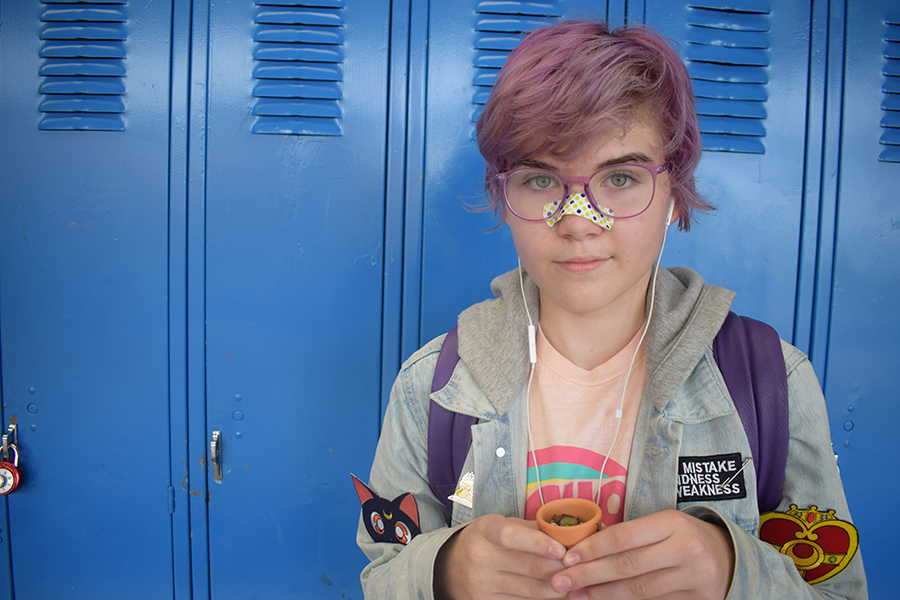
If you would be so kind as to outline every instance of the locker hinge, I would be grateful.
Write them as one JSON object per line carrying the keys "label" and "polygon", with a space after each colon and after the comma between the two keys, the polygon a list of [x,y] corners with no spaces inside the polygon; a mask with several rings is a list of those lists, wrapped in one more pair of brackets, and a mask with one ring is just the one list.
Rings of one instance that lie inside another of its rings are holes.
{"label": "locker hinge", "polygon": [[175,488],[171,485],[167,487],[167,502],[168,510],[170,514],[174,514],[175,510]]}

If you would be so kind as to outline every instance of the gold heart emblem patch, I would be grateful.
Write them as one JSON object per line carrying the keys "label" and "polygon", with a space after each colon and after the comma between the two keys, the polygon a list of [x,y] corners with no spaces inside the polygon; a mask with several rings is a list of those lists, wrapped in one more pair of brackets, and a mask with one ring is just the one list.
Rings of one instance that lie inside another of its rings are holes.
{"label": "gold heart emblem patch", "polygon": [[802,511],[792,504],[787,513],[766,513],[760,517],[759,538],[773,546],[785,555],[791,557],[804,580],[812,585],[835,576],[848,565],[858,550],[858,532],[851,523],[837,519],[833,510],[821,513],[816,505]]}

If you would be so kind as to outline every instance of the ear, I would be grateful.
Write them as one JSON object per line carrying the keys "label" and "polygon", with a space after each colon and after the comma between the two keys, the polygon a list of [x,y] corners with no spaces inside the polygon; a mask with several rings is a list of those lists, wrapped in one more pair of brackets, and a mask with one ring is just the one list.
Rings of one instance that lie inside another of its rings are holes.
{"label": "ear", "polygon": [[412,493],[406,493],[394,500],[402,499],[399,504],[400,510],[411,517],[417,527],[420,527],[419,522],[419,517],[417,503]]}
{"label": "ear", "polygon": [[356,491],[360,499],[361,505],[376,496],[372,490],[368,487],[354,475],[351,473]]}

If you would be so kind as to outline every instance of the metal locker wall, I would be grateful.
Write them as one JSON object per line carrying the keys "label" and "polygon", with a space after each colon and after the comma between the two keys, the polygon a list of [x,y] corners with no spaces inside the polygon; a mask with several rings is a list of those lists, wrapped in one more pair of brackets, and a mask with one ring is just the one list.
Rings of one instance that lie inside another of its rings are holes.
{"label": "metal locker wall", "polygon": [[[386,395],[401,359],[450,326],[459,310],[486,296],[491,277],[516,264],[510,237],[492,215],[468,212],[464,204],[480,202],[483,165],[471,133],[493,76],[519,31],[556,18],[608,13],[612,23],[644,19],[682,44],[700,86],[707,142],[701,181],[720,208],[687,234],[672,235],[662,263],[694,266],[712,282],[739,290],[737,309],[771,322],[810,354],[825,385],[836,451],[862,540],[873,598],[888,594],[884,563],[896,544],[880,532],[897,482],[870,486],[872,468],[885,456],[895,407],[886,384],[897,365],[897,327],[887,302],[897,285],[898,230],[888,193],[896,176],[897,21],[888,1],[813,4],[735,0],[721,40],[702,19],[721,8],[720,3],[673,6],[660,2],[550,0],[518,3],[477,0],[399,5],[324,0],[229,4],[176,0],[171,6],[61,0],[3,5],[0,53],[0,353],[4,426],[18,416],[23,487],[3,500],[6,519],[0,519],[0,588],[21,598],[143,597],[228,598],[260,593],[296,597],[356,597],[364,558],[353,543],[357,505],[347,473],[367,476],[381,414],[373,398]],[[748,82],[730,105],[711,67],[722,63],[767,79]],[[215,483],[208,443],[213,431],[222,432],[222,482]]]}
{"label": "metal locker wall", "polygon": [[[204,241],[198,251],[205,272],[189,275],[190,290],[204,295],[203,339],[191,342],[191,352],[203,357],[206,366],[194,365],[191,374],[205,378],[205,390],[191,390],[191,438],[192,532],[208,539],[208,556],[204,555],[204,540],[194,544],[194,597],[205,597],[208,567],[208,595],[213,598],[277,597],[286,598],[360,597],[359,574],[366,561],[354,544],[359,506],[349,473],[367,478],[378,433],[381,366],[390,3],[386,0],[362,3],[331,0],[267,2],[209,5],[204,162],[194,175],[205,178],[205,189],[190,193],[192,211],[202,206],[202,221],[189,225],[190,235]],[[221,481],[210,463],[209,446],[212,432],[221,432]]]}
{"label": "metal locker wall", "polygon": [[890,514],[900,493],[900,485],[885,462],[890,460],[900,416],[896,385],[900,356],[900,320],[897,316],[897,297],[900,290],[900,205],[897,201],[897,185],[900,180],[896,137],[900,92],[900,15],[896,1],[851,2],[845,15],[833,10],[830,29],[838,36],[846,32],[844,52],[840,52],[840,38],[836,36],[830,75],[843,78],[842,105],[834,103],[841,120],[828,122],[831,146],[827,165],[838,165],[838,172],[828,170],[830,192],[836,192],[830,215],[834,222],[834,248],[833,275],[825,282],[832,284],[820,292],[828,321],[827,337],[819,343],[828,345],[824,383],[834,446],[855,523],[859,530],[871,598],[887,598],[896,593],[896,586],[888,574],[892,572],[891,560],[898,548],[894,527],[886,524],[885,515]]}
{"label": "metal locker wall", "polygon": [[4,430],[12,416],[18,417],[19,465],[25,473],[20,487],[2,500],[0,595],[19,598],[116,598],[126,589],[130,598],[160,599],[173,596],[173,562],[169,464],[167,232],[168,220],[167,183],[171,7],[163,3],[108,2],[100,4],[33,2],[3,2],[0,46],[0,271],[0,347]]}

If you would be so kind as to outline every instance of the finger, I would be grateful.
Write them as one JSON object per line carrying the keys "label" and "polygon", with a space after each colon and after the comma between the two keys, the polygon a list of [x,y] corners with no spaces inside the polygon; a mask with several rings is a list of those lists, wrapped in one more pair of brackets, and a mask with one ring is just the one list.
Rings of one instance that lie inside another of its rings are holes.
{"label": "finger", "polygon": [[531,554],[539,557],[548,558],[558,562],[564,557],[566,550],[564,546],[547,535],[537,529],[536,524],[518,518],[510,518],[491,522],[486,528],[485,537],[494,544],[504,549]]}
{"label": "finger", "polygon": [[506,573],[493,573],[488,577],[484,577],[480,583],[470,582],[469,589],[477,589],[480,593],[490,592],[492,597],[500,598],[557,599],[564,598],[565,594],[556,592],[551,588],[549,580],[541,580],[526,576]]}
{"label": "finger", "polygon": [[462,564],[468,565],[472,569],[507,573],[541,579],[548,582],[553,575],[564,568],[560,560],[565,550],[560,546],[555,553],[558,558],[552,558],[553,551],[548,542],[543,547],[539,536],[543,534],[514,519],[500,519],[488,519],[473,526],[466,527],[460,531],[459,543],[454,546],[454,552],[459,554]]}
{"label": "finger", "polygon": [[562,563],[567,567],[627,551],[659,543],[669,538],[677,525],[673,523],[692,517],[673,510],[653,514],[636,520],[622,522],[603,529],[583,540],[567,551]]}
{"label": "finger", "polygon": [[659,600],[702,600],[696,590],[684,590],[678,589],[679,577],[671,570],[663,570],[639,577],[605,583],[573,592],[567,597],[577,599],[617,600],[621,599],[636,600],[648,599]]}
{"label": "finger", "polygon": [[475,592],[486,597],[493,597],[498,594],[502,597],[544,598],[561,598],[565,596],[553,590],[550,585],[551,576],[562,569],[561,561],[541,557],[532,553],[509,550],[489,543],[486,538],[482,538],[485,543],[479,543],[475,539],[473,544],[461,537],[457,548],[459,563],[465,567],[454,571],[443,580],[443,585],[454,589]]}
{"label": "finger", "polygon": [[[553,576],[551,586],[555,591],[562,592],[583,589],[604,584],[618,583],[637,588],[642,594],[646,591],[639,588],[646,587],[654,592],[649,597],[659,595],[657,588],[652,585],[660,578],[661,574],[674,572],[676,562],[670,549],[660,543],[614,554],[567,568]],[[637,594],[638,598],[648,597]],[[671,583],[670,578],[665,581]]]}

